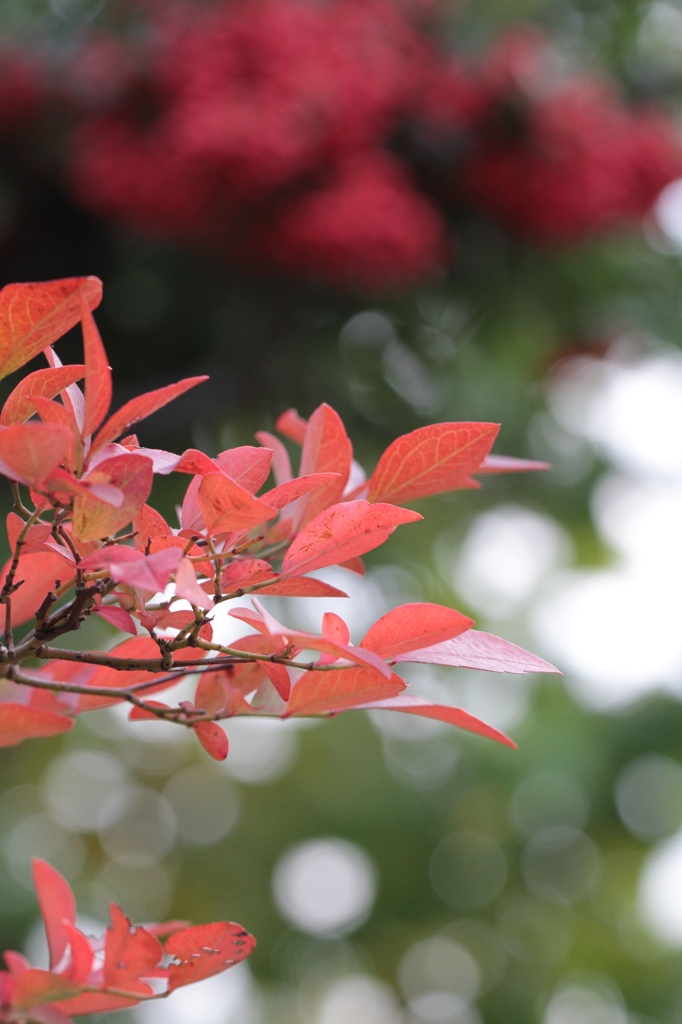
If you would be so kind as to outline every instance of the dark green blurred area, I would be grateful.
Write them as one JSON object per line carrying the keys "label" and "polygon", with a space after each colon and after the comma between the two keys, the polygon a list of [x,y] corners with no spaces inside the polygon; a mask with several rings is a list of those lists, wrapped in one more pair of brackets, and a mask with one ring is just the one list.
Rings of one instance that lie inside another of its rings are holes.
{"label": "dark green blurred area", "polygon": [[[184,1019],[215,1024],[574,1024],[675,1024],[682,1019],[681,957],[647,930],[635,905],[643,867],[654,846],[682,829],[682,799],[676,774],[682,754],[682,706],[674,696],[655,694],[609,715],[576,700],[558,677],[501,677],[488,702],[509,691],[519,710],[508,717],[517,752],[452,731],[399,728],[357,712],[306,729],[227,727],[234,750],[223,769],[171,731],[162,741],[108,713],[81,719],[70,736],[0,751],[0,944],[20,950],[37,919],[27,867],[31,855],[44,856],[71,879],[83,913],[102,922],[113,899],[134,919],[185,916],[194,921],[234,919],[257,935],[249,992],[222,1010],[200,1003]],[[547,382],[574,356],[600,358],[623,336],[635,357],[682,347],[682,260],[656,227],[548,254],[513,241],[492,228],[460,233],[458,260],[449,280],[387,299],[345,296],[235,276],[197,256],[92,220],[44,180],[29,181],[28,229],[0,266],[6,281],[97,273],[105,282],[105,299],[97,317],[114,370],[116,406],[134,394],[194,373],[211,373],[211,382],[156,416],[139,434],[149,446],[197,445],[211,453],[245,442],[292,404],[305,416],[326,400],[344,417],[359,461],[369,469],[394,436],[435,420],[490,420],[503,424],[495,452],[554,461],[555,472],[485,479],[484,487],[419,504],[426,522],[399,532],[368,560],[368,588],[388,602],[434,600],[475,615],[478,624],[552,658],[523,617],[531,602],[488,621],[444,563],[465,539],[480,513],[512,504],[554,520],[573,545],[572,566],[598,569],[617,560],[591,518],[590,495],[610,460],[597,444],[580,463],[547,411]],[[616,75],[625,92],[679,107],[682,72],[682,7],[677,3],[592,0],[479,0],[478,4],[442,6],[442,31],[472,51],[524,19],[544,26],[583,67]],[[369,858],[377,888],[359,922],[308,932],[287,919],[273,897],[273,873],[286,852],[321,837],[351,844]],[[0,25],[13,35],[66,40],[92,17],[115,17],[115,3],[0,0]],[[451,669],[436,684],[465,706],[479,680]],[[625,781],[636,764],[653,766],[628,817]],[[182,495],[180,481],[162,479],[158,505],[168,516]],[[14,167],[0,171],[2,192],[11,197]],[[652,628],[642,592],[641,629]],[[64,345],[64,359],[77,352],[77,337]],[[170,1002],[157,1019],[175,1024]],[[679,35],[657,31],[667,16]],[[120,1022],[146,1019],[120,1013]]]}

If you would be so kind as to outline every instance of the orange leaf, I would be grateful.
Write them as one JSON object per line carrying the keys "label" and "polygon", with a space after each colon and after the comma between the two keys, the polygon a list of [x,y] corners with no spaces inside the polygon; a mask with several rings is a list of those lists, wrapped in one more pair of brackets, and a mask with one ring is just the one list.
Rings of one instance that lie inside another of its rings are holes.
{"label": "orange leaf", "polygon": [[39,369],[25,377],[12,391],[4,404],[0,418],[0,425],[6,426],[23,423],[31,417],[36,410],[32,398],[37,397],[52,399],[67,387],[82,378],[85,373],[85,365],[72,365],[56,368]]}
{"label": "orange leaf", "polygon": [[228,737],[224,730],[215,722],[198,722],[194,727],[194,731],[199,741],[210,756],[216,760],[225,760],[228,753]]}
{"label": "orange leaf", "polygon": [[73,523],[73,536],[82,541],[95,540],[109,536],[128,525],[141,509],[151,491],[153,476],[153,467],[150,459],[133,454],[126,454],[112,457],[101,462],[85,478],[88,482],[109,484],[122,490],[124,497],[121,507],[115,508],[93,495],[77,495],[74,500]]}
{"label": "orange leaf", "polygon": [[206,525],[212,534],[234,531],[242,531],[250,529],[276,516],[276,510],[261,500],[255,497],[237,483],[222,473],[212,473],[203,477],[198,492],[198,500]]}
{"label": "orange leaf", "polygon": [[15,703],[0,703],[0,747],[14,746],[26,739],[47,737],[56,735],[69,730],[73,725],[73,720],[62,715],[52,712]]}
{"label": "orange leaf", "polygon": [[61,337],[81,319],[81,292],[89,309],[95,308],[101,300],[102,290],[101,281],[95,277],[81,278],[70,278],[45,282],[6,285],[0,292],[0,378],[4,377],[26,363]]}
{"label": "orange leaf", "polygon": [[283,575],[299,575],[364,554],[383,543],[398,525],[422,519],[419,514],[388,504],[371,504],[363,499],[336,504],[320,512],[298,535],[292,543],[282,563]]}
{"label": "orange leaf", "polygon": [[93,452],[98,450],[124,433],[129,427],[146,418],[188,390],[209,378],[206,376],[199,376],[184,379],[178,382],[144,394],[129,401],[113,414],[94,439]]}
{"label": "orange leaf", "polygon": [[387,681],[374,669],[366,667],[359,667],[325,671],[307,671],[294,686],[284,716],[325,714],[351,708],[361,704],[394,696],[402,692],[406,687],[406,683],[393,672]]}
{"label": "orange leaf", "polygon": [[38,489],[49,474],[64,458],[72,442],[71,433],[60,427],[54,427],[44,424],[32,422],[0,429],[0,471],[11,479]]}
{"label": "orange leaf", "polygon": [[83,296],[82,297],[82,331],[86,371],[84,393],[84,412],[82,433],[84,437],[90,436],[102,423],[110,407],[112,395],[112,382],[111,371],[98,328]]}
{"label": "orange leaf", "polygon": [[73,893],[66,879],[46,861],[36,858],[32,862],[32,871],[33,881],[44,923],[50,956],[49,963],[51,970],[59,963],[69,944],[69,936],[64,927],[65,923],[73,925],[76,919],[76,905]]}
{"label": "orange leaf", "polygon": [[402,503],[423,497],[457,489],[468,476],[479,467],[488,453],[499,430],[499,425],[491,423],[461,423],[447,422],[419,428],[398,438],[386,449],[369,481],[368,501],[372,502],[383,501]]}
{"label": "orange leaf", "polygon": [[386,659],[390,659],[416,649],[425,648],[457,636],[471,628],[473,624],[472,620],[453,609],[430,603],[414,603],[403,605],[382,616],[370,629],[362,640],[360,645],[376,652]]}
{"label": "orange leaf", "polygon": [[340,416],[328,405],[324,403],[314,411],[307,424],[301,457],[300,476],[304,477],[314,473],[335,473],[339,476],[331,480],[329,484],[302,502],[298,510],[297,521],[304,523],[310,520],[323,509],[340,501],[350,474],[352,462],[352,446]]}
{"label": "orange leaf", "polygon": [[[19,560],[14,584],[21,584],[13,594],[11,600],[11,620],[13,628],[33,618],[48,592],[57,588],[57,581],[65,581],[72,577],[74,569],[68,566],[63,557],[55,552],[41,552],[22,555]],[[5,629],[5,606],[0,606],[0,627]],[[9,559],[0,576],[0,584],[4,583],[10,564]]]}

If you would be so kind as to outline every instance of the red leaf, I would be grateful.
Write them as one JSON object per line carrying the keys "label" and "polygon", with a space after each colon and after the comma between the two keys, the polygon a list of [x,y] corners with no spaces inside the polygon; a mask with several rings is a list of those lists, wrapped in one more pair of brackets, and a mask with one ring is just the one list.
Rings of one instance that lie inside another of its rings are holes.
{"label": "red leaf", "polygon": [[26,363],[61,337],[81,319],[81,292],[91,310],[101,301],[102,288],[101,281],[95,277],[63,279],[39,283],[9,284],[0,291],[0,378],[6,376]]}
{"label": "red leaf", "polygon": [[[291,680],[288,669],[281,663],[263,661],[258,663],[283,701],[288,700],[291,690]],[[332,661],[335,660],[333,656],[329,655]]]}
{"label": "red leaf", "polygon": [[271,579],[276,580],[278,577],[269,563],[264,560],[255,558],[248,558],[241,560],[236,560],[225,567],[220,578],[220,587],[223,594],[231,593]]}
{"label": "red leaf", "polygon": [[387,660],[417,649],[431,646],[442,641],[451,639],[470,629],[473,624],[472,620],[453,609],[431,603],[416,603],[404,605],[389,612],[380,618],[370,629],[361,642],[361,646],[371,649]]}
{"label": "red leaf", "polygon": [[[75,995],[79,992],[79,986],[67,977],[47,971],[34,968],[30,968],[16,980],[12,1002],[14,1009],[18,1011],[25,1011],[43,1004],[65,999]],[[30,1014],[29,1019],[33,1021],[38,1020],[36,1016]]]}
{"label": "red leaf", "polygon": [[71,444],[71,434],[64,429],[33,422],[0,429],[0,473],[14,480],[37,489],[49,474],[64,458]]}
{"label": "red leaf", "polygon": [[73,523],[73,533],[78,540],[85,541],[97,540],[114,534],[120,529],[128,525],[139,512],[149,495],[152,486],[153,470],[151,460],[134,454],[126,454],[112,457],[101,462],[86,477],[89,482],[109,484],[118,488],[124,493],[124,501],[118,509],[91,495],[77,495],[74,500]]}
{"label": "red leaf", "polygon": [[[66,565],[63,556],[50,552],[43,552],[32,554],[22,555],[19,560],[14,584],[22,584],[13,594],[11,600],[11,621],[13,628],[33,618],[48,592],[57,588],[57,581],[69,579],[74,571]],[[9,559],[4,567],[0,576],[0,585],[4,584],[10,564]],[[0,606],[0,628],[5,629],[5,606]]]}
{"label": "red leaf", "polygon": [[250,493],[255,494],[268,478],[272,460],[272,452],[266,448],[250,446],[244,446],[227,450],[218,455],[215,461],[222,471],[233,480]]}
{"label": "red leaf", "polygon": [[366,667],[360,667],[325,671],[310,671],[305,673],[294,686],[283,717],[289,717],[293,715],[315,715],[335,712],[396,695],[406,689],[406,683],[393,672],[387,681],[374,669]]}
{"label": "red leaf", "polygon": [[269,585],[261,591],[261,596],[321,597],[348,598],[346,593],[321,580],[311,577],[300,577],[284,578],[280,576],[278,580]]}
{"label": "red leaf", "polygon": [[71,957],[71,961],[68,971],[68,977],[78,985],[84,984],[92,969],[95,953],[87,937],[77,928],[67,921],[63,921],[64,928],[67,933]]}
{"label": "red leaf", "polygon": [[299,477],[279,485],[263,494],[260,498],[277,510],[285,507],[298,498],[312,491],[324,488],[326,494],[328,485],[338,482],[340,478],[337,473],[316,473],[303,477]]}
{"label": "red leaf", "polygon": [[[137,705],[131,708],[128,717],[130,721],[137,721],[144,720],[149,721],[160,722],[163,720],[152,711]],[[163,702],[148,699],[145,703],[150,707],[169,710],[171,706]]]}
{"label": "red leaf", "polygon": [[177,932],[165,942],[165,952],[180,962],[170,964],[167,970],[169,981],[169,992],[183,986],[219,973],[249,956],[255,947],[255,939],[239,925],[226,922],[217,922],[191,927]]}
{"label": "red leaf", "polygon": [[146,418],[188,390],[208,379],[208,376],[198,376],[184,379],[176,383],[160,388],[137,397],[124,404],[119,410],[113,414],[94,440],[93,451],[97,451],[102,447],[122,435],[129,427]]}
{"label": "red leaf", "polygon": [[113,606],[103,606],[94,609],[96,614],[119,630],[130,633],[133,637],[137,635],[137,629],[135,621],[129,613],[121,608]]}
{"label": "red leaf", "polygon": [[85,365],[72,365],[59,368],[50,368],[38,370],[26,376],[12,391],[4,404],[0,418],[0,425],[6,426],[20,424],[29,419],[35,413],[34,396],[52,399],[67,387],[83,377],[85,372]]}
{"label": "red leaf", "polygon": [[304,444],[307,421],[300,417],[296,409],[291,408],[280,415],[275,424],[275,429],[298,444]]}
{"label": "red leaf", "polygon": [[[124,670],[107,666],[98,666],[90,676],[86,683],[94,688],[124,688],[137,683],[152,680],[156,673],[142,669],[135,669],[133,664],[137,659],[156,658],[161,667],[161,657],[158,645],[150,637],[138,636],[125,640],[111,649],[108,653],[119,658],[130,659],[132,668]],[[95,695],[80,695],[78,706],[79,712],[107,706],[117,703],[119,698]],[[159,684],[158,690],[166,688],[171,684]],[[153,692],[158,692],[156,686]],[[152,692],[151,688],[146,694]]]}
{"label": "red leaf", "polygon": [[403,712],[440,721],[497,741],[516,749],[516,745],[509,737],[466,712],[460,709],[432,703],[416,696],[408,695],[401,695],[387,700],[372,701],[363,706],[362,710],[370,710],[374,709]]}
{"label": "red leaf", "polygon": [[103,972],[105,987],[113,989],[120,989],[143,996],[153,994],[150,986],[140,978],[163,977],[164,970],[157,968],[163,956],[163,947],[157,938],[140,926],[134,927],[118,906],[112,904],[110,908],[111,918],[111,926],[106,930]]}
{"label": "red leaf", "polygon": [[32,861],[32,877],[45,927],[50,957],[49,963],[51,970],[59,963],[69,944],[69,935],[64,926],[65,922],[74,926],[76,917],[76,905],[73,893],[66,879],[49,864],[43,860],[36,858]]}
{"label": "red leaf", "polygon": [[388,501],[400,504],[423,497],[457,489],[468,476],[479,467],[488,453],[499,430],[499,425],[490,423],[459,423],[447,422],[420,428],[398,438],[386,449],[369,481],[368,501]]}
{"label": "red leaf", "polygon": [[226,759],[228,752],[228,737],[224,730],[216,722],[198,722],[194,727],[194,731],[200,743],[210,756],[216,760],[220,761]]}
{"label": "red leaf", "polygon": [[90,436],[102,423],[110,407],[112,395],[112,378],[107,356],[96,324],[85,300],[85,296],[81,296],[82,300],[82,327],[84,351],[84,359],[86,367],[84,394],[85,401],[82,433],[84,437]]}
{"label": "red leaf", "polygon": [[299,575],[361,555],[382,544],[398,525],[422,519],[419,514],[388,504],[371,505],[362,498],[355,501],[340,503],[322,511],[301,531],[292,543],[282,563],[283,575]]}
{"label": "red leaf", "polygon": [[404,661],[445,665],[489,671],[516,674],[535,672],[559,673],[559,670],[548,662],[501,638],[484,632],[471,629],[456,638],[408,654],[400,655],[395,659],[399,662]]}
{"label": "red leaf", "polygon": [[208,529],[212,534],[248,530],[276,516],[276,510],[251,494],[245,489],[222,473],[212,473],[203,477],[198,492],[199,505]]}

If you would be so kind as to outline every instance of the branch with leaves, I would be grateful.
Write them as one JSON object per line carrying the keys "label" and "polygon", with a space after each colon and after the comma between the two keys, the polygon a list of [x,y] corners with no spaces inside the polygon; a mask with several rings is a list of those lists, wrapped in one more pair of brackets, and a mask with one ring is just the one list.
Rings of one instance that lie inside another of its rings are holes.
{"label": "branch with leaves", "polygon": [[[30,373],[12,390],[0,414],[0,474],[8,479],[14,501],[6,523],[10,554],[0,576],[0,747],[68,731],[80,713],[120,703],[131,704],[129,720],[164,720],[192,730],[207,752],[218,760],[228,756],[228,739],[222,723],[231,717],[331,716],[354,709],[380,709],[436,719],[514,747],[512,739],[462,709],[433,703],[411,692],[395,667],[412,662],[509,672],[557,671],[550,664],[502,639],[473,629],[473,621],[453,608],[418,602],[394,608],[376,621],[356,645],[342,616],[326,611],[318,634],[293,628],[277,620],[260,600],[272,596],[340,598],[348,595],[312,574],[332,565],[363,574],[362,556],[385,542],[398,526],[417,523],[423,516],[404,505],[430,495],[478,486],[479,474],[546,468],[541,464],[490,455],[499,426],[492,423],[442,423],[417,429],[391,443],[369,477],[353,459],[352,444],[336,411],[322,403],[306,421],[291,409],[277,420],[277,431],[301,452],[297,476],[284,441],[269,433],[257,433],[258,445],[232,448],[213,457],[193,448],[179,454],[141,446],[131,427],[206,378],[190,378],[130,400],[107,420],[112,394],[111,370],[92,313],[102,294],[96,278],[76,278],[44,283],[11,285],[0,290],[0,378],[44,352],[49,366]],[[177,924],[134,929],[116,906],[103,945],[94,943],[76,929],[74,901],[66,882],[46,864],[38,861],[33,870],[50,946],[50,970],[33,969],[18,953],[5,953],[8,971],[0,973],[0,1022],[67,1024],[70,1015],[128,1006],[222,970],[251,953],[254,941],[237,925],[221,923],[190,928]],[[149,504],[154,475],[173,472],[190,476],[176,527]],[[128,636],[107,652],[55,645],[95,615]],[[247,631],[227,646],[213,637],[214,608],[253,593],[252,608],[239,605],[229,612]],[[64,367],[51,345],[78,322],[82,323],[84,362]],[[193,699],[169,705],[156,697],[189,676],[196,680]]]}

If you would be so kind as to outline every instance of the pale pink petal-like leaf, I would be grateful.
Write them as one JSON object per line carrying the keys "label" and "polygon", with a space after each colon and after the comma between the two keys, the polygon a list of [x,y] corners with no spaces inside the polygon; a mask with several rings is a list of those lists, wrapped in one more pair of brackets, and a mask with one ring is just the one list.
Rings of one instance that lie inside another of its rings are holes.
{"label": "pale pink petal-like leaf", "polygon": [[292,479],[293,474],[289,455],[283,443],[274,435],[265,431],[258,431],[255,436],[259,443],[272,451],[272,470],[277,485],[280,485]]}
{"label": "pale pink petal-like leaf", "polygon": [[401,662],[425,663],[445,665],[502,673],[521,674],[534,672],[559,673],[558,669],[546,661],[516,645],[494,635],[472,629],[455,638],[411,653],[397,656],[396,661]]}
{"label": "pale pink petal-like leaf", "polygon": [[540,461],[522,459],[513,457],[488,454],[478,468],[474,471],[476,475],[483,474],[516,472],[537,471],[546,471],[552,468],[550,464]]}
{"label": "pale pink petal-like leaf", "polygon": [[214,607],[214,600],[199,586],[193,564],[186,558],[182,558],[176,571],[175,580],[175,588],[177,596],[186,599],[192,604],[203,609],[210,609]]}

